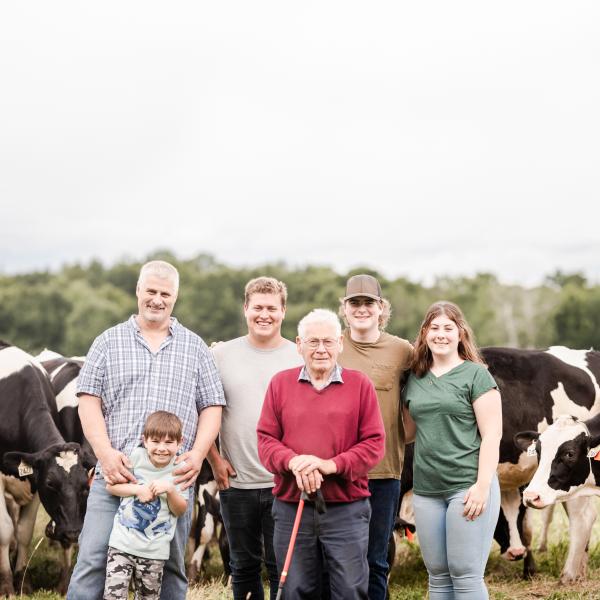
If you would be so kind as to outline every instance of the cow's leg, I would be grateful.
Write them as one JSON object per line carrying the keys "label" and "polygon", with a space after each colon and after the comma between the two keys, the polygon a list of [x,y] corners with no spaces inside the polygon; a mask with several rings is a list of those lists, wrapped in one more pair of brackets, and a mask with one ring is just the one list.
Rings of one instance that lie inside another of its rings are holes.
{"label": "cow's leg", "polygon": [[597,513],[591,497],[580,497],[565,501],[565,509],[569,517],[569,548],[567,558],[560,579],[562,583],[568,583],[585,577],[587,573],[588,547],[592,528],[596,519]]}
{"label": "cow's leg", "polygon": [[522,533],[522,539],[523,543],[527,549],[524,559],[523,572],[523,577],[526,579],[530,579],[536,572],[536,566],[532,549],[533,534],[532,517],[533,509],[522,507],[521,510],[522,518],[520,524],[520,529]]}
{"label": "cow's leg", "polygon": [[515,488],[513,489],[505,490],[501,492],[501,507],[507,521],[509,532],[509,546],[506,552],[503,556],[509,560],[515,560],[524,558],[528,550],[522,542],[518,527],[519,510],[521,503],[521,496],[519,490]]}
{"label": "cow's leg", "polygon": [[61,595],[66,595],[70,578],[70,574],[72,563],[73,550],[76,545],[72,544],[65,548],[61,548],[61,569],[59,577],[59,581],[57,587],[57,592]]}
{"label": "cow's leg", "polygon": [[9,556],[9,550],[14,531],[13,521],[6,508],[3,477],[0,477],[0,596],[5,595],[12,595],[14,591]]}
{"label": "cow's leg", "polygon": [[538,549],[541,552],[545,552],[547,549],[547,543],[549,527],[552,521],[554,512],[555,505],[551,505],[541,510],[542,518],[542,529],[539,542]]}
{"label": "cow's leg", "polygon": [[201,570],[202,562],[207,546],[211,539],[213,538],[215,530],[215,525],[213,516],[208,512],[205,517],[205,521],[201,531],[199,545],[194,552],[190,563],[191,567],[199,574]]}
{"label": "cow's leg", "polygon": [[36,493],[28,504],[22,507],[16,529],[17,553],[14,570],[14,579],[15,585],[20,589],[22,585],[25,592],[31,592],[31,587],[23,583],[24,572],[27,562],[37,514],[40,503],[39,495]]}

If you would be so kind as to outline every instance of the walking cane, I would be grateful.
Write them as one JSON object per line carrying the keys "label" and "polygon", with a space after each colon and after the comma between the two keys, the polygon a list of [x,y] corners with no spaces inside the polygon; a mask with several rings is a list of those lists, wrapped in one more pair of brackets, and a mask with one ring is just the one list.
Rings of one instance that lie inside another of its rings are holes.
{"label": "walking cane", "polygon": [[276,600],[281,600],[284,585],[286,580],[289,567],[292,557],[296,538],[300,523],[305,501],[309,499],[309,498],[305,491],[302,491],[299,502],[291,535],[289,544],[284,564],[279,582],[278,590]]}
{"label": "walking cane", "polygon": [[319,514],[325,513],[327,509],[326,504],[320,489],[309,496],[305,491],[302,491],[294,523],[286,556],[279,583],[276,600],[281,600],[283,589],[287,576],[293,553],[295,542],[301,519],[305,500],[314,500],[315,504],[315,508]]}

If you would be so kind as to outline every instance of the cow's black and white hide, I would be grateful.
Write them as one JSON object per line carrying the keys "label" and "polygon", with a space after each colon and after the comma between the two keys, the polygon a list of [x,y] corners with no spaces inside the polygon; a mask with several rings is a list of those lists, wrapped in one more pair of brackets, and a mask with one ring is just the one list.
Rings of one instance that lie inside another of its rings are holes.
{"label": "cow's black and white hide", "polygon": [[58,417],[53,392],[48,378],[42,367],[28,354],[15,347],[0,341],[0,465],[3,473],[28,481],[31,488],[32,500],[21,508],[16,530],[9,518],[4,493],[0,496],[0,595],[13,593],[13,583],[9,563],[10,540],[15,534],[17,543],[17,555],[14,570],[17,581],[26,563],[27,548],[31,538],[39,500],[55,524],[52,530],[46,532],[65,547],[76,541],[82,526],[88,490],[86,469],[80,445],[75,443],[66,443],[57,426]]}
{"label": "cow's black and white hide", "polygon": [[[65,357],[55,352],[46,349],[42,353],[35,357],[42,365],[48,374],[53,389],[58,417],[57,425],[66,442],[76,442],[80,444],[85,465],[93,465],[97,461],[90,444],[84,436],[82,427],[78,412],[79,399],[76,393],[76,381],[86,357]],[[73,553],[75,544],[68,547],[61,547],[61,566],[60,577],[57,589],[59,593],[65,594],[69,584]],[[54,523],[50,522],[47,527],[51,530]]]}
{"label": "cow's black and white hide", "polygon": [[203,563],[208,557],[209,553],[208,549],[208,545],[215,535],[216,530],[214,516],[208,513],[205,500],[205,493],[211,496],[217,493],[217,485],[214,480],[204,483],[200,483],[201,478],[199,477],[196,482],[194,498],[194,507],[191,527],[186,550],[187,577],[191,582],[196,581],[199,577],[202,569]]}
{"label": "cow's black and white hide", "polygon": [[[500,461],[498,472],[501,490],[502,509],[506,518],[510,539],[506,556],[514,558],[531,556],[531,537],[527,531],[519,533],[519,519],[521,499],[519,489],[527,485],[533,476],[537,466],[537,459],[516,446],[513,439],[516,433],[526,430],[542,432],[560,415],[566,413],[584,419],[600,412],[600,353],[592,350],[573,350],[558,345],[545,351],[507,348],[482,348],[482,355],[499,386],[502,398],[503,422],[503,434],[500,446]],[[568,500],[565,508],[569,517],[569,551],[561,576],[562,582],[569,582],[585,576],[587,560],[587,545],[595,517],[595,510],[588,500]],[[524,575],[530,575],[534,565],[532,557],[525,565]],[[525,513],[522,524],[527,525],[527,517]]]}
{"label": "cow's black and white hide", "polygon": [[559,501],[571,498],[600,495],[600,414],[584,422],[569,415],[562,415],[552,425],[540,434],[534,431],[519,432],[515,437],[515,443],[522,449],[538,456],[538,467],[524,494],[525,505],[538,509],[550,506]]}

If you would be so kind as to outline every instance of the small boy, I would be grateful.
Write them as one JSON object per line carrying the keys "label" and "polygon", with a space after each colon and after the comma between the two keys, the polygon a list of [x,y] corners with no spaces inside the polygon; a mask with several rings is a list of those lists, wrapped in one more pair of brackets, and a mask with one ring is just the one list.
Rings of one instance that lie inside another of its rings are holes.
{"label": "small boy", "polygon": [[144,447],[137,447],[129,457],[137,483],[127,483],[107,485],[107,491],[122,498],[113,526],[109,542],[104,600],[127,599],[130,579],[133,573],[136,600],[159,600],[164,564],[169,557],[170,544],[175,532],[177,518],[185,513],[187,508],[187,492],[181,492],[173,482],[174,459],[182,443],[182,423],[176,415],[165,411],[156,411],[147,418],[142,435]]}

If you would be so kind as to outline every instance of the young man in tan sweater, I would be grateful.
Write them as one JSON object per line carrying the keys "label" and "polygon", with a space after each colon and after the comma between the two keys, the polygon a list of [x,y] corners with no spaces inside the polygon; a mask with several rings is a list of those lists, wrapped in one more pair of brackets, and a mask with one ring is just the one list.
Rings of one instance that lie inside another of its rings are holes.
{"label": "young man in tan sweater", "polygon": [[341,300],[340,313],[347,326],[343,338],[344,349],[339,358],[340,366],[361,371],[369,377],[374,384],[384,424],[386,437],[385,456],[368,474],[372,514],[370,523],[368,555],[369,569],[369,600],[383,600],[386,596],[388,570],[387,549],[398,507],[401,474],[404,454],[404,433],[400,403],[400,381],[403,373],[408,367],[412,356],[413,348],[409,342],[384,331],[390,315],[390,304],[383,296],[378,280],[368,274],[354,275],[347,281],[346,294]]}

